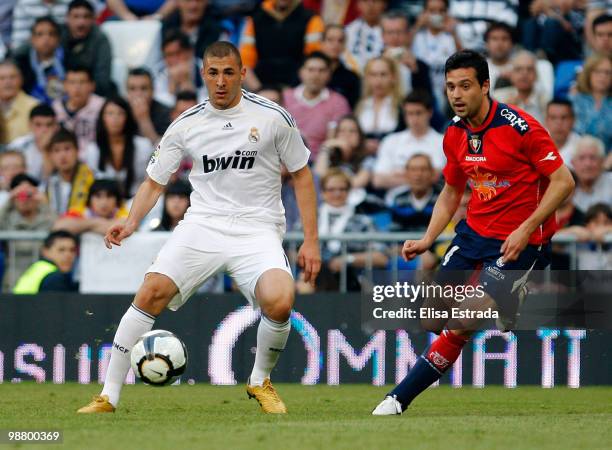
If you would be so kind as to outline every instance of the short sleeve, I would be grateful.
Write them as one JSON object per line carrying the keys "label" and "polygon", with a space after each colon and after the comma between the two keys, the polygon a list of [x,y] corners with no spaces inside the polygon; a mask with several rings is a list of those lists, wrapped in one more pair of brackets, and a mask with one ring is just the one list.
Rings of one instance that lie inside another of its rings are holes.
{"label": "short sleeve", "polygon": [[172,174],[178,170],[181,161],[183,157],[184,151],[183,141],[181,133],[174,128],[170,128],[164,135],[157,147],[151,156],[146,171],[150,178],[157,183],[163,185],[167,184]]}
{"label": "short sleeve", "polygon": [[523,149],[530,162],[540,174],[547,177],[564,164],[561,156],[547,131],[539,124],[534,120],[529,122],[530,130],[525,135],[523,139]]}
{"label": "short sleeve", "polygon": [[288,113],[284,113],[291,120],[292,124],[280,117],[276,124],[276,147],[282,163],[286,166],[289,172],[295,172],[306,166],[309,160],[311,152],[306,147],[298,129]]}
{"label": "short sleeve", "polygon": [[456,187],[465,188],[468,177],[462,169],[456,158],[456,152],[453,146],[453,137],[447,132],[444,137],[443,142],[443,150],[446,157],[446,164],[442,172],[445,180],[448,184]]}

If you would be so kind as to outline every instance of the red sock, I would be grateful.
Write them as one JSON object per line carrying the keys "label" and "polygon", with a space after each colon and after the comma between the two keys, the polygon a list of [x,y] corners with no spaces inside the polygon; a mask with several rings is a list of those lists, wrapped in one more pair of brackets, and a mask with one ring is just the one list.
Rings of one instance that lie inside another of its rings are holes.
{"label": "red sock", "polygon": [[432,343],[425,356],[440,372],[445,372],[448,368],[452,366],[459,356],[464,345],[470,338],[458,335],[457,335],[448,330],[444,330],[434,342]]}

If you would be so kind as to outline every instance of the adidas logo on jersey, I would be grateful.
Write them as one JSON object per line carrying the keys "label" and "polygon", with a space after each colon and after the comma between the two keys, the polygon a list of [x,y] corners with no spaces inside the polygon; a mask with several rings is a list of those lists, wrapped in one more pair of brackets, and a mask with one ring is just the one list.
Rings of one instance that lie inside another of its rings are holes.
{"label": "adidas logo on jersey", "polygon": [[233,130],[233,126],[232,126],[231,122],[229,122],[225,124],[222,128],[222,130]]}
{"label": "adidas logo on jersey", "polygon": [[209,159],[207,155],[203,155],[203,167],[204,173],[209,173],[220,170],[230,169],[240,169],[244,170],[253,168],[257,151],[236,151],[234,155],[221,157],[212,159]]}

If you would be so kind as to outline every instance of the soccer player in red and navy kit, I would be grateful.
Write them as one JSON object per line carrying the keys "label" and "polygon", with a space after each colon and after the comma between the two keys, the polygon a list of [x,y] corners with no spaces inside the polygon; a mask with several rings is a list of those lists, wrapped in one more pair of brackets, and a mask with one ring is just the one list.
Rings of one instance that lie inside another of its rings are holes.
{"label": "soccer player in red and navy kit", "polygon": [[[489,94],[490,84],[487,60],[479,53],[464,49],[447,59],[445,67],[447,97],[456,115],[452,120],[445,134],[443,145],[447,161],[444,171],[445,185],[436,203],[431,221],[422,239],[405,242],[402,253],[407,261],[429,249],[448,224],[457,209],[467,182],[472,192],[466,219],[456,226],[456,234],[443,259],[435,281],[441,285],[454,284],[452,275],[460,271],[477,271],[478,281],[486,293],[486,301],[498,309],[502,317],[515,314],[518,301],[518,292],[523,288],[530,270],[548,265],[549,241],[555,230],[554,212],[574,189],[574,182],[548,133],[533,117],[518,108],[495,101]],[[400,415],[416,396],[440,378],[455,362],[474,329],[450,329],[446,327],[420,357],[404,379],[373,411],[373,415]],[[516,298],[514,304],[503,303],[500,298]]]}

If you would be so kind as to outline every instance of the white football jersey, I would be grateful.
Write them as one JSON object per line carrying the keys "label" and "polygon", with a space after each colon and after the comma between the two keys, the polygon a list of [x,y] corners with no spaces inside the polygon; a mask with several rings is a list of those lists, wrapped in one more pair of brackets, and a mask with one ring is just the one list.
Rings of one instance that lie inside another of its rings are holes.
{"label": "white football jersey", "polygon": [[193,161],[193,167],[189,176],[193,189],[191,196],[191,205],[185,217],[186,221],[199,220],[209,217],[235,217],[245,220],[284,225],[284,210],[281,200],[281,161],[291,173],[297,171],[308,163],[310,151],[306,148],[293,118],[280,106],[262,97],[243,90],[240,102],[234,108],[223,110],[215,109],[207,100],[183,113],[168,128],[151,158],[146,171],[155,182],[166,185],[185,155],[189,155]]}

